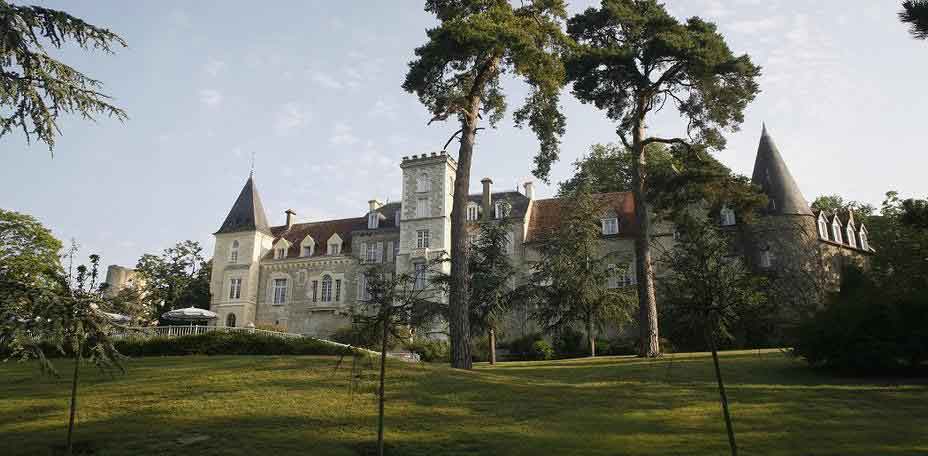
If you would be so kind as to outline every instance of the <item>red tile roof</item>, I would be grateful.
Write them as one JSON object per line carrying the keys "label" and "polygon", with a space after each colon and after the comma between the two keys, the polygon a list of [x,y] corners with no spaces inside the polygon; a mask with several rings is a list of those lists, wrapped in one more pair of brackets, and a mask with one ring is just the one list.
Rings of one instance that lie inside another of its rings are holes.
{"label": "red tile roof", "polygon": [[[534,200],[526,237],[526,242],[534,242],[539,241],[548,233],[554,230],[558,225],[567,208],[568,200],[561,198]],[[619,234],[611,237],[621,238],[634,236],[638,231],[639,227],[635,215],[635,208],[633,195],[629,192],[614,192],[592,195],[594,199],[601,207],[604,214],[614,212],[618,219],[619,225]]]}

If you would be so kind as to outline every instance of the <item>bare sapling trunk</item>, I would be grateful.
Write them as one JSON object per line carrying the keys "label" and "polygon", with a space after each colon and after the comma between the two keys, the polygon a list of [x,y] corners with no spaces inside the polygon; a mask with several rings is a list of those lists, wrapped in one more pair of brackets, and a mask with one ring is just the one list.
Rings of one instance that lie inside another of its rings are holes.
{"label": "bare sapling trunk", "polygon": [[496,341],[495,330],[490,327],[488,337],[489,335],[489,361],[491,365],[496,365]]}
{"label": "bare sapling trunk", "polygon": [[383,331],[381,347],[380,372],[379,384],[378,437],[378,456],[384,456],[384,413],[385,391],[385,376],[389,327],[389,318],[385,313],[383,325]]}
{"label": "bare sapling trunk", "polygon": [[732,456],[737,456],[738,452],[732,423],[729,410],[727,397],[720,369],[717,349],[714,338],[711,334],[707,334],[706,337],[713,359],[715,374],[718,386],[728,438]]}
{"label": "bare sapling trunk", "polygon": [[72,379],[71,392],[70,408],[68,429],[67,436],[67,447],[66,451],[69,456],[73,454],[73,431],[76,413],[77,403],[77,397],[79,374],[79,370],[82,358],[82,350],[83,346],[79,340],[76,349],[75,358],[75,362]]}
{"label": "bare sapling trunk", "polygon": [[[647,162],[646,149],[643,144],[645,134],[644,115],[640,114],[633,135],[633,151],[636,158],[633,162],[632,185],[636,218],[638,222],[639,231],[635,238],[637,288],[639,305],[640,357],[659,357],[660,351],[657,310],[653,279],[650,243],[650,221],[647,200],[647,175],[646,168]],[[639,105],[639,112],[643,112],[644,106],[642,101]]]}

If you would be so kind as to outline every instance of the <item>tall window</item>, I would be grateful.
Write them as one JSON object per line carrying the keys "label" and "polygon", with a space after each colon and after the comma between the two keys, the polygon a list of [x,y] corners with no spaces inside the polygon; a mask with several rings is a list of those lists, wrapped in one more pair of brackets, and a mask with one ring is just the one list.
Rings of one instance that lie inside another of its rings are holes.
{"label": "tall window", "polygon": [[768,248],[761,253],[761,268],[771,268],[773,264],[775,258],[773,252]]}
{"label": "tall window", "polygon": [[378,253],[377,244],[372,242],[373,243],[367,244],[366,251],[366,261],[371,263],[378,262]]}
{"label": "tall window", "polygon": [[239,242],[238,240],[234,240],[232,244],[229,259],[229,263],[233,264],[237,263],[239,252]]}
{"label": "tall window", "polygon": [[614,216],[610,218],[605,218],[601,220],[602,224],[602,231],[603,235],[613,235],[618,234],[618,220]]}
{"label": "tall window", "polygon": [[328,244],[328,254],[331,255],[339,255],[341,252],[341,245],[338,243],[333,243],[335,242]]}
{"label": "tall window", "polygon": [[236,325],[236,319],[235,314],[231,313],[227,315],[226,322],[226,326],[229,327],[235,327]]}
{"label": "tall window", "polygon": [[832,224],[832,233],[834,242],[841,243],[842,243],[840,225],[836,218]]}
{"label": "tall window", "polygon": [[501,218],[510,216],[510,205],[506,202],[502,201],[496,203],[495,206],[496,218]]}
{"label": "tall window", "polygon": [[331,276],[325,275],[322,279],[321,293],[322,297],[322,302],[332,302],[332,285],[333,285]]}
{"label": "tall window", "polygon": [[230,286],[229,299],[240,299],[241,294],[241,290],[242,278],[234,278],[230,280]]}
{"label": "tall window", "polygon": [[430,248],[430,235],[429,230],[417,230],[417,248]]}
{"label": "tall window", "polygon": [[282,247],[278,247],[275,249],[274,258],[277,259],[282,259],[286,258],[286,248],[281,246]]}
{"label": "tall window", "polygon": [[312,302],[317,302],[318,285],[318,281],[313,279],[312,284]]}
{"label": "tall window", "polygon": [[818,223],[818,229],[820,237],[821,238],[827,240],[828,238],[828,233],[827,224],[824,218],[819,218]]}
{"label": "tall window", "polygon": [[414,285],[415,289],[426,289],[426,284],[427,276],[426,263],[414,263],[414,276],[415,280]]}
{"label": "tall window", "polygon": [[301,256],[305,257],[309,257],[313,255],[314,251],[314,247],[315,245],[314,241],[311,237],[307,236],[302,243]]}
{"label": "tall window", "polygon": [[393,262],[397,261],[396,260],[396,257],[398,257],[400,249],[400,243],[401,242],[397,241],[393,244]]}
{"label": "tall window", "polygon": [[467,207],[466,216],[467,220],[471,221],[475,221],[478,220],[479,216],[479,210],[477,205],[472,204]]}
{"label": "tall window", "polygon": [[429,217],[429,199],[426,197],[417,198],[416,209],[416,217],[420,218]]}
{"label": "tall window", "polygon": [[513,233],[509,231],[506,236],[504,247],[505,253],[512,255],[514,252],[514,242]]}
{"label": "tall window", "polygon": [[334,300],[338,303],[341,299],[341,295],[340,297],[341,291],[341,285],[342,281],[340,279],[336,279],[338,280],[335,280],[335,293]]}
{"label": "tall window", "polygon": [[733,210],[727,207],[722,207],[720,211],[720,224],[723,226],[732,226],[736,224],[735,214]]}
{"label": "tall window", "polygon": [[430,192],[431,188],[429,177],[427,173],[423,173],[418,176],[416,184],[416,192]]}
{"label": "tall window", "polygon": [[364,273],[360,273],[358,280],[358,300],[364,301],[365,300],[369,300],[371,296],[368,287],[368,276]]}
{"label": "tall window", "polygon": [[273,304],[285,304],[287,296],[287,279],[274,279],[273,284]]}
{"label": "tall window", "polygon": [[622,280],[622,286],[631,286],[637,284],[636,276],[636,262],[632,261],[624,270]]}
{"label": "tall window", "polygon": [[859,232],[860,242],[860,248],[864,250],[869,250],[869,244],[866,230],[862,227],[861,228]]}
{"label": "tall window", "polygon": [[373,211],[369,214],[368,219],[368,229],[376,229],[378,228],[379,220],[379,213],[374,211]]}
{"label": "tall window", "polygon": [[619,287],[619,281],[618,272],[617,268],[615,264],[610,264],[606,267],[609,272],[607,282],[607,288],[614,289]]}
{"label": "tall window", "polygon": [[848,225],[845,230],[846,232],[847,244],[852,247],[856,247],[856,241],[854,233],[853,226],[849,224]]}

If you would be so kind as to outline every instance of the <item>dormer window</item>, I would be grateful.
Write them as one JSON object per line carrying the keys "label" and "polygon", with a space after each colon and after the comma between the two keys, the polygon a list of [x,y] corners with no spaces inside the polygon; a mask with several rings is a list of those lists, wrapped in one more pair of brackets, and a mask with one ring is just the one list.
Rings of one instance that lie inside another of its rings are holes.
{"label": "dormer window", "polygon": [[466,215],[466,219],[469,221],[475,221],[479,219],[479,207],[475,204],[471,204],[467,206]]}
{"label": "dormer window", "polygon": [[836,217],[832,223],[832,231],[833,241],[837,243],[842,243],[841,232],[841,226]]}
{"label": "dormer window", "polygon": [[340,255],[343,241],[340,236],[336,233],[331,236],[327,242],[328,251],[327,249],[328,255]]}
{"label": "dormer window", "polygon": [[495,203],[495,214],[497,219],[507,217],[510,215],[510,211],[511,207],[507,202],[503,201]]}
{"label": "dormer window", "polygon": [[300,257],[309,257],[313,255],[314,251],[315,243],[312,237],[306,236],[301,244],[301,250]]}
{"label": "dormer window", "polygon": [[377,229],[379,224],[379,213],[375,211],[371,211],[368,217],[368,229]]}
{"label": "dormer window", "polygon": [[866,229],[862,226],[859,231],[860,247],[863,250],[870,250],[870,248]]}
{"label": "dormer window", "polygon": [[618,219],[616,217],[609,217],[601,219],[602,233],[604,235],[614,235],[619,233]]}
{"label": "dormer window", "polygon": [[229,263],[233,264],[237,263],[238,259],[239,251],[239,245],[240,245],[238,240],[234,240],[231,247],[229,258]]}
{"label": "dormer window", "polygon": [[721,226],[734,226],[736,223],[735,212],[731,209],[727,207],[722,207],[720,211],[720,222]]}
{"label": "dormer window", "polygon": [[286,249],[282,247],[279,247],[275,249],[274,258],[277,259],[282,259],[286,258]]}
{"label": "dormer window", "polygon": [[828,232],[827,223],[824,217],[820,215],[818,222],[818,229],[820,238],[827,240],[828,238]]}
{"label": "dormer window", "polygon": [[846,228],[846,230],[847,244],[852,247],[856,248],[857,247],[853,227],[853,225],[849,224]]}
{"label": "dormer window", "polygon": [[416,186],[416,192],[429,192],[431,189],[429,177],[427,173],[422,173],[417,177]]}

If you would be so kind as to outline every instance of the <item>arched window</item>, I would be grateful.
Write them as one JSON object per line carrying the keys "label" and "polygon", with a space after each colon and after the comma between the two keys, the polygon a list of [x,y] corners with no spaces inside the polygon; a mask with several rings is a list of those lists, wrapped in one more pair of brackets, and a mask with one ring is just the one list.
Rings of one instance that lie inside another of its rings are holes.
{"label": "arched window", "polygon": [[846,228],[846,230],[847,244],[852,247],[857,247],[854,233],[853,226],[849,224]]}
{"label": "arched window", "polygon": [[842,243],[841,231],[841,227],[839,222],[835,217],[832,224],[832,229],[833,241],[837,243]]}
{"label": "arched window", "polygon": [[229,263],[233,264],[237,263],[239,251],[239,242],[238,240],[234,240],[231,246],[230,254],[229,259]]}
{"label": "arched window", "polygon": [[422,173],[417,177],[416,188],[416,192],[430,192],[430,182],[428,174]]}
{"label": "arched window", "polygon": [[325,275],[322,279],[321,293],[322,295],[322,302],[332,302],[332,279],[330,275]]}
{"label": "arched window", "polygon": [[226,326],[229,327],[235,327],[236,325],[236,317],[234,313],[229,313],[226,319]]}
{"label": "arched window", "polygon": [[723,226],[732,226],[736,224],[735,214],[733,210],[727,207],[722,207],[720,211],[720,224]]}

